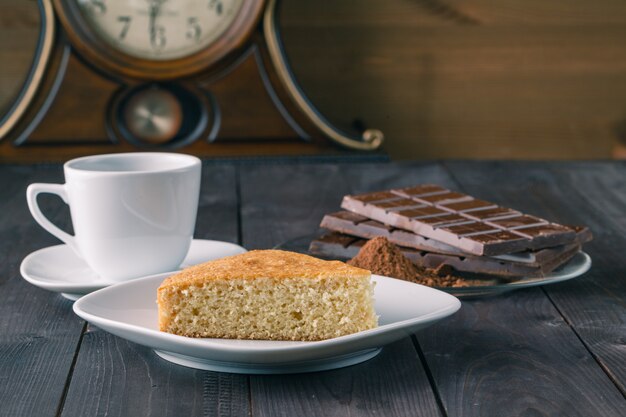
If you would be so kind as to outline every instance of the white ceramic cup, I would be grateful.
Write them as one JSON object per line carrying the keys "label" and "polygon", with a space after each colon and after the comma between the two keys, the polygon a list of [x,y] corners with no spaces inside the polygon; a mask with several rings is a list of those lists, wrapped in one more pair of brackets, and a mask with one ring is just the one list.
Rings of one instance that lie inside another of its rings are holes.
{"label": "white ceramic cup", "polygon": [[[201,170],[201,161],[194,156],[172,153],[127,153],[91,156],[74,159],[64,164],[65,184],[34,183],[27,188],[27,202],[32,215],[42,227],[68,245],[102,278],[108,281],[122,281],[142,276],[176,270],[187,254],[193,237],[199,197]],[[44,216],[37,203],[37,196],[41,193],[57,194],[69,206],[74,230],[74,237],[60,229]]]}

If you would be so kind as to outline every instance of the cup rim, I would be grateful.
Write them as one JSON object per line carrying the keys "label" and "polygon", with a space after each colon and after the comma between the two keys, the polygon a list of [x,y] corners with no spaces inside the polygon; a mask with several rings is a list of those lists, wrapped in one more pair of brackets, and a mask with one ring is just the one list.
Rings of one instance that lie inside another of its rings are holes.
{"label": "cup rim", "polygon": [[[180,171],[185,171],[193,167],[201,164],[201,160],[195,156],[181,153],[169,152],[123,152],[121,153],[115,153],[90,155],[77,158],[67,161],[64,165],[64,170],[78,173],[102,176],[135,175],[140,175],[162,173],[168,173]],[[156,166],[150,169],[136,170],[108,170],[88,169],[79,165],[88,161],[93,161],[111,159],[119,159],[146,158],[144,157],[157,158],[166,158],[178,160],[182,162],[169,167],[162,167]]]}

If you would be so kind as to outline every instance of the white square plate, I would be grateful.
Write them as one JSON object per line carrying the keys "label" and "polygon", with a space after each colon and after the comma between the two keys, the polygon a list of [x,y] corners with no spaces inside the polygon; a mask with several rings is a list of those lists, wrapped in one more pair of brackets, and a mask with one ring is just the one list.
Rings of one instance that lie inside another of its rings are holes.
{"label": "white square plate", "polygon": [[169,361],[193,368],[236,373],[253,373],[262,374],[308,372],[332,369],[355,364],[374,357],[384,345],[405,337],[457,311],[461,304],[457,298],[436,289],[396,279],[376,275],[372,276],[375,285],[375,310],[380,317],[378,328],[331,339],[313,342],[216,339],[183,337],[159,331],[158,326],[156,298],[157,289],[163,280],[172,273],[165,273],[114,285],[94,292],[78,300],[73,307],[76,314],[93,324],[117,336],[154,349],[158,355]]}

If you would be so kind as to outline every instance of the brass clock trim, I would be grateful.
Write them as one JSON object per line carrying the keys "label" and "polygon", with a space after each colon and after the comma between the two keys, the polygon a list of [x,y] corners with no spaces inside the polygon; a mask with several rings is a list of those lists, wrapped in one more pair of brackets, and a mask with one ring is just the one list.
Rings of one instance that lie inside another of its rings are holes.
{"label": "brass clock trim", "polygon": [[27,110],[40,86],[42,82],[49,62],[53,47],[55,31],[55,22],[53,8],[50,0],[38,0],[38,4],[41,18],[41,30],[35,53],[34,62],[16,101],[3,118],[0,118],[0,139],[4,137],[18,122]]}
{"label": "brass clock trim", "polygon": [[296,105],[313,124],[318,129],[325,135],[338,144],[351,149],[366,151],[378,149],[384,141],[384,133],[377,129],[367,129],[362,133],[360,138],[348,135],[333,126],[315,107],[300,88],[288,63],[280,38],[276,18],[277,0],[269,0],[263,19],[264,36],[270,58],[279,78],[290,97]]}
{"label": "brass clock trim", "polygon": [[255,29],[260,18],[265,0],[243,0],[241,7],[235,18],[228,28],[213,42],[205,48],[185,57],[168,60],[151,60],[131,56],[113,47],[100,37],[88,24],[75,0],[52,0],[59,19],[72,45],[80,54],[99,68],[103,68],[115,74],[138,79],[155,80],[167,80],[189,76],[207,70],[223,59],[233,55],[244,47]]}

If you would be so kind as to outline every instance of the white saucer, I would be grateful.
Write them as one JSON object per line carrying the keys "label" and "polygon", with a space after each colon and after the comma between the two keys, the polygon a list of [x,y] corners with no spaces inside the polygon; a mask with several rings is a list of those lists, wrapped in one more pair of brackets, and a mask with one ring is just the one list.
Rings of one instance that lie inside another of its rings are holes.
{"label": "white saucer", "polygon": [[[27,256],[22,262],[20,268],[21,275],[25,280],[38,287],[55,292],[60,292],[65,298],[76,300],[84,295],[116,283],[105,281],[93,272],[82,259],[77,256],[67,245],[62,244],[38,250]],[[219,258],[246,252],[245,248],[232,243],[211,240],[193,239],[189,251],[180,268]]]}
{"label": "white saucer", "polygon": [[405,337],[457,311],[461,305],[458,299],[442,291],[400,280],[374,275],[375,286],[375,308],[380,317],[378,328],[327,340],[312,342],[189,338],[159,331],[157,320],[156,290],[164,279],[171,274],[166,273],[135,280],[109,287],[84,296],[73,305],[74,312],[82,318],[113,334],[133,342],[150,347],[163,359],[185,366],[200,369],[236,373],[260,374],[297,373],[333,369],[356,364],[374,357],[384,345]]}

